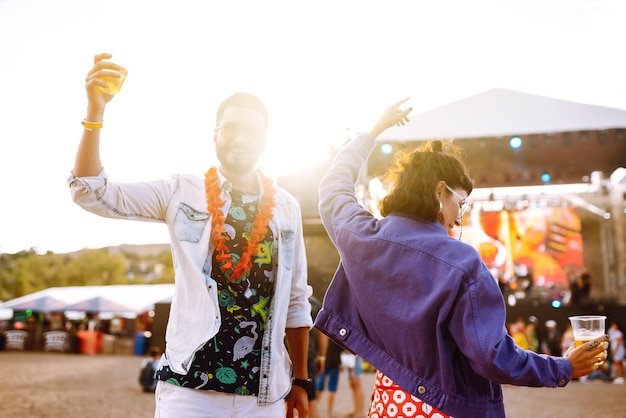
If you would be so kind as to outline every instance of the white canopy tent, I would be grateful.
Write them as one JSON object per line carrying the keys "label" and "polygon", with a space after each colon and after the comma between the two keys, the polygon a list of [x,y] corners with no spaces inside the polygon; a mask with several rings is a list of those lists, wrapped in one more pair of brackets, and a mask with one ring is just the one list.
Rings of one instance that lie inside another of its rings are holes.
{"label": "white canopy tent", "polygon": [[170,302],[174,292],[174,284],[148,284],[144,285],[120,285],[55,287],[46,289],[5,302],[0,304],[0,310],[9,309],[16,311],[31,309],[37,305],[37,301],[51,299],[61,302],[66,306],[56,305],[48,310],[58,312],[72,309],[97,298],[104,298],[112,302],[124,307],[124,311],[118,312],[109,307],[106,311],[119,313],[129,317],[154,309],[155,304],[161,302]]}
{"label": "white canopy tent", "polygon": [[584,104],[504,89],[493,89],[410,117],[411,121],[404,126],[391,128],[380,134],[379,141],[409,141],[439,138],[447,139],[464,138],[497,137],[515,135],[613,129],[626,127],[626,110],[617,109],[600,106]]}

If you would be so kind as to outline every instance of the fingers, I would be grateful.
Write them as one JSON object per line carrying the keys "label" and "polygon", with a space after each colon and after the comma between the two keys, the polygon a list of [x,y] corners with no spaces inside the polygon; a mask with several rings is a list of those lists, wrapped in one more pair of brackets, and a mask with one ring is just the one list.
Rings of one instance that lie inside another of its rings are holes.
{"label": "fingers", "polygon": [[586,349],[587,351],[591,351],[597,348],[601,343],[602,342],[596,341],[590,341],[587,345]]}
{"label": "fingers", "polygon": [[410,120],[408,116],[411,111],[412,111],[412,107],[409,107],[403,110],[401,106],[408,101],[411,97],[407,97],[395,103],[387,109],[387,113],[391,119],[391,122],[396,125],[401,126],[405,125]]}
{"label": "fingers", "polygon": [[88,99],[91,106],[103,106],[113,98],[114,94],[110,92],[110,85],[115,84],[115,79],[122,79],[116,83],[120,86],[128,73],[126,69],[122,66],[108,60],[114,56],[110,53],[102,53],[94,55],[94,63],[90,70],[89,70],[85,79],[85,85]]}
{"label": "fingers", "polygon": [[117,78],[121,77],[121,73],[127,75],[128,73],[127,69],[121,65],[108,61],[97,61],[94,65],[89,72],[87,76],[92,76],[98,72],[106,72],[106,77],[113,77]]}
{"label": "fingers", "polygon": [[397,102],[393,105],[392,106],[393,108],[397,108],[399,107],[405,103],[410,99],[410,96],[407,96],[407,97]]}
{"label": "fingers", "polygon": [[409,107],[403,110],[399,107],[411,98],[407,97],[386,108],[383,114],[374,126],[369,132],[370,136],[375,139],[385,130],[395,125],[401,126],[409,122],[408,114],[412,111],[412,107]]}
{"label": "fingers", "polygon": [[599,367],[606,359],[608,354],[607,350],[609,346],[608,336],[603,336],[585,343],[577,347],[573,344],[567,351],[564,356],[569,359],[572,365],[572,378],[588,375]]}
{"label": "fingers", "polygon": [[609,335],[607,334],[608,335],[604,335],[593,340],[590,342],[595,342],[600,343],[607,342],[607,345],[610,339]]}
{"label": "fingers", "polygon": [[99,87],[103,88],[103,89],[107,87],[107,83],[94,76],[90,75],[90,76],[86,78],[86,84],[87,88],[91,88],[93,86]]}
{"label": "fingers", "polygon": [[112,54],[108,53],[99,53],[101,54],[96,54],[94,57],[94,64],[96,64],[101,61],[103,60],[112,58]]}
{"label": "fingers", "polygon": [[603,336],[602,339],[593,340],[584,344],[579,348],[581,355],[582,368],[583,368],[587,371],[583,374],[588,374],[595,370],[604,363],[608,355],[607,351],[609,344]]}
{"label": "fingers", "polygon": [[591,341],[584,346],[585,350],[590,353],[587,356],[588,361],[592,362],[597,365],[601,365],[606,358],[608,354],[607,349],[608,351],[609,343],[606,341],[595,341]]}
{"label": "fingers", "polygon": [[589,354],[591,358],[599,358],[600,353],[603,353],[606,357],[606,351],[609,347],[608,336],[604,336],[590,341],[580,346],[586,351],[590,352]]}
{"label": "fingers", "polygon": [[388,113],[389,111],[398,116],[402,116],[402,118],[405,118],[412,109],[412,107],[409,107],[403,110],[401,108],[402,105],[407,102],[410,98],[411,97],[407,97],[407,98],[401,100],[395,103],[388,108]]}
{"label": "fingers", "polygon": [[608,353],[607,352],[609,346],[609,342],[605,340],[605,341],[599,340],[601,341],[595,340],[594,341],[590,341],[587,345],[586,350],[591,352],[594,353],[595,357],[598,358],[600,354],[606,358]]}
{"label": "fingers", "polygon": [[100,89],[107,89],[108,84],[102,79],[115,79],[124,78],[127,76],[128,72],[125,67],[107,60],[113,57],[111,53],[101,53],[94,56],[94,65],[89,71],[85,80],[87,89],[93,92],[101,91]]}
{"label": "fingers", "polygon": [[396,118],[398,118],[395,124],[399,126],[403,126],[407,123],[411,121],[410,120],[408,116],[411,111],[412,111],[412,107],[409,107],[404,110],[398,109],[396,111]]}
{"label": "fingers", "polygon": [[[124,73],[124,75],[127,75],[127,70],[122,66],[113,62],[107,61],[114,56],[110,53],[101,53],[94,56],[94,65],[87,75],[91,75],[97,71],[106,70],[113,71],[117,73]],[[120,75],[108,74],[107,76],[118,77]]]}

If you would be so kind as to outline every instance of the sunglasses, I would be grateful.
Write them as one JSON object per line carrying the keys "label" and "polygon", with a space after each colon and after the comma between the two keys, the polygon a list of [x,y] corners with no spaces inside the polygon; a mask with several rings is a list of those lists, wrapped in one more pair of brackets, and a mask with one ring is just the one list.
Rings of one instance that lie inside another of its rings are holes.
{"label": "sunglasses", "polygon": [[459,206],[458,218],[462,218],[465,213],[466,213],[470,206],[470,203],[464,198],[460,195],[454,190],[446,184],[445,186],[447,189],[449,191],[460,199]]}
{"label": "sunglasses", "polygon": [[242,124],[237,122],[226,122],[216,128],[220,133],[223,138],[227,140],[231,140],[241,135],[247,138],[260,141],[266,139],[266,134],[264,130],[255,126],[251,125]]}

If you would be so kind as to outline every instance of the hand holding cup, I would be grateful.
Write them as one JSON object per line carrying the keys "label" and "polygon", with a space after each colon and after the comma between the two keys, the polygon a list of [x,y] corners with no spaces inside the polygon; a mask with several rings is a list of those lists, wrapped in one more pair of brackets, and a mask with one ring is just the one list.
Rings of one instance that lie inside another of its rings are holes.
{"label": "hand holding cup", "polygon": [[605,316],[586,316],[574,316],[569,318],[572,326],[575,341],[565,354],[564,357],[568,358],[572,364],[572,378],[584,376],[589,374],[602,365],[607,356],[608,342],[608,337],[605,332]]}
{"label": "hand holding cup", "polygon": [[120,90],[124,82],[128,72],[124,67],[108,60],[112,58],[112,54],[108,53],[102,53],[94,56],[94,64],[87,76],[86,81],[86,88],[88,97],[90,104],[104,105],[110,101]]}

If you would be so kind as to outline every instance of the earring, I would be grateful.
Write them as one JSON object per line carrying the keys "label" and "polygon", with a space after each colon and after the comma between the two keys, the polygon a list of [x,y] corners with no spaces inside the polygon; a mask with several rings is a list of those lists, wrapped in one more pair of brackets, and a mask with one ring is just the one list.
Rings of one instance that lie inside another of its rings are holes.
{"label": "earring", "polygon": [[439,213],[441,213],[443,209],[443,206],[442,201],[439,201]]}

